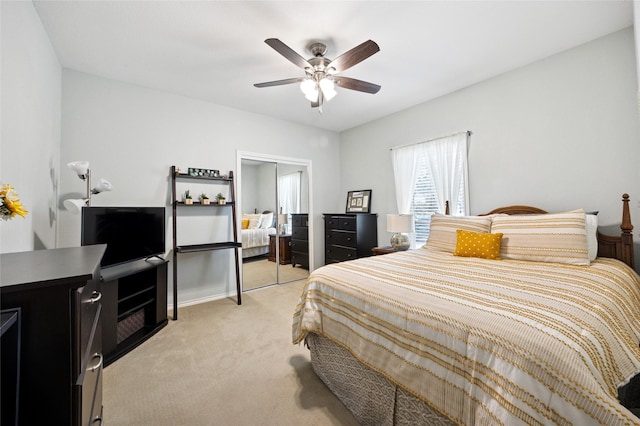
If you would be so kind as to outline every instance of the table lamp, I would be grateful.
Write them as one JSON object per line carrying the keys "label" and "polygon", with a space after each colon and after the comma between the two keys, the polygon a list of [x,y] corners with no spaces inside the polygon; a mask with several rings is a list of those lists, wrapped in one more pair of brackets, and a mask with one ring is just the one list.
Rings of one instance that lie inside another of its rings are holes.
{"label": "table lamp", "polygon": [[410,233],[414,231],[413,224],[413,215],[409,214],[387,214],[387,231],[394,233],[390,241],[392,247],[398,251],[403,251],[409,249],[411,244],[410,240],[406,233]]}

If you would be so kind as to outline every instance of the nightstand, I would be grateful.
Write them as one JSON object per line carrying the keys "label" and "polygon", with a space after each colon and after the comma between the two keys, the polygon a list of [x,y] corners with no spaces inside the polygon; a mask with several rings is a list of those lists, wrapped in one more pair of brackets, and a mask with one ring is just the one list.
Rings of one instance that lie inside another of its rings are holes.
{"label": "nightstand", "polygon": [[[289,235],[278,235],[279,247],[279,263],[282,265],[291,264],[291,237],[290,233]],[[268,260],[274,262],[276,261],[276,235],[270,235],[270,246]]]}
{"label": "nightstand", "polygon": [[376,247],[372,248],[373,255],[380,255],[399,252],[396,250],[391,246],[386,246],[384,247]]}

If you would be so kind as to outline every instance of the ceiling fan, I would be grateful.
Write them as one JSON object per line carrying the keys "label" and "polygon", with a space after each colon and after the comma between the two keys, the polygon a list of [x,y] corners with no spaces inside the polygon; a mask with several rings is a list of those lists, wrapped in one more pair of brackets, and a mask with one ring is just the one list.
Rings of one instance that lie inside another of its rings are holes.
{"label": "ceiling fan", "polygon": [[323,101],[332,99],[337,93],[334,86],[357,91],[374,94],[380,90],[381,86],[372,83],[338,75],[336,74],[346,70],[361,62],[379,51],[379,47],[374,41],[370,40],[364,42],[332,60],[325,57],[326,45],[320,42],[315,42],[309,45],[309,49],[314,56],[307,60],[301,56],[277,38],[269,38],[264,41],[288,60],[305,71],[305,76],[254,84],[254,86],[259,88],[298,83],[305,96],[311,103],[312,108],[319,107],[321,112]]}

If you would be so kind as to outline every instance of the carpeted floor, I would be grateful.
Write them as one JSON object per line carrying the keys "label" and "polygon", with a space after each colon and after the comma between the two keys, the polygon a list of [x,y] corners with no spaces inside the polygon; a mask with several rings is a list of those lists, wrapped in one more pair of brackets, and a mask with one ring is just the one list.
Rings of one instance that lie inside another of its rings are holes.
{"label": "carpeted floor", "polygon": [[265,257],[254,259],[243,259],[243,267],[242,282],[244,291],[251,290],[275,283],[277,282],[277,274],[279,274],[279,283],[285,283],[297,280],[305,279],[309,274],[308,270],[304,269],[299,265],[294,268],[291,264],[285,265],[278,265],[274,262],[270,261]]}
{"label": "carpeted floor", "polygon": [[156,426],[195,425],[357,425],[353,417],[313,372],[306,347],[291,344],[291,324],[292,314],[303,286],[303,280],[249,292],[243,295],[243,305],[237,306],[232,298],[181,308],[179,321],[172,321],[156,335],[104,370],[103,399],[105,426],[151,425]]}

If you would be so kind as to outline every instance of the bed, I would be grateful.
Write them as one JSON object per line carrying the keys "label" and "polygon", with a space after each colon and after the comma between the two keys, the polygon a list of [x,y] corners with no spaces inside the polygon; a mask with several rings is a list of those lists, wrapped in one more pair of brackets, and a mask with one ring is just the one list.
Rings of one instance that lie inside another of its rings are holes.
{"label": "bed", "polygon": [[242,247],[242,255],[243,259],[266,255],[269,253],[269,236],[277,234],[274,225],[274,216],[272,211],[263,211],[262,213],[248,214],[242,214],[242,221],[241,237]]}
{"label": "bed", "polygon": [[[519,206],[497,209],[488,215],[464,218],[440,217],[432,223],[431,236],[423,248],[324,266],[311,273],[293,316],[293,343],[305,342],[311,352],[312,366],[318,375],[363,425],[540,424],[640,424],[634,412],[640,404],[638,377],[640,370],[640,281],[633,269],[633,246],[627,194],[623,196],[622,235],[615,237],[599,234],[592,215],[579,211],[550,214],[532,207]],[[482,240],[480,252],[499,239],[499,259],[491,259],[496,247],[486,256],[464,254],[465,240],[460,235]]]}

